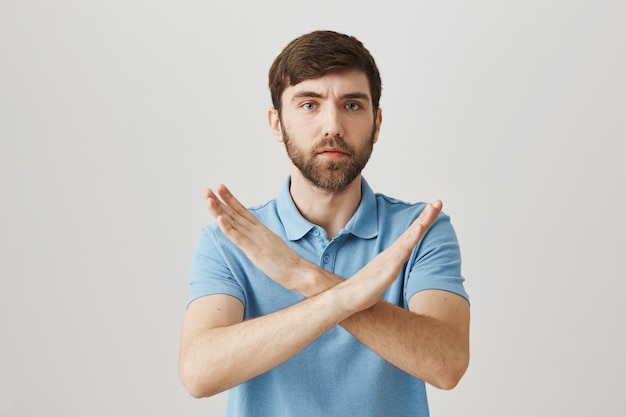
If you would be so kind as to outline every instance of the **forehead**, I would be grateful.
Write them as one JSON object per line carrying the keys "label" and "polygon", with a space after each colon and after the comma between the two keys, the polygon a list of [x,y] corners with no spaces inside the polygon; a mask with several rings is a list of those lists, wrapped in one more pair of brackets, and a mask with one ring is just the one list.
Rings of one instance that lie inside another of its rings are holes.
{"label": "forehead", "polygon": [[322,97],[334,96],[339,97],[356,93],[367,96],[371,100],[370,88],[368,79],[365,73],[361,71],[354,70],[345,72],[327,74],[318,78],[305,80],[295,85],[289,86],[283,91],[283,99],[289,99],[304,92],[316,93]]}

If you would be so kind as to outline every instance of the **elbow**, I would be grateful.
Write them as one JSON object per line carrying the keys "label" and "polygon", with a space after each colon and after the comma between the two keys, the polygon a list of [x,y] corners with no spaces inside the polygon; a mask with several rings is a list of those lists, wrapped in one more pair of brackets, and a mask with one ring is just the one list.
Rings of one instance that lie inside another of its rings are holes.
{"label": "elbow", "polygon": [[226,390],[215,385],[213,380],[205,374],[198,372],[197,368],[194,364],[181,362],[179,369],[179,374],[183,385],[191,396],[197,399],[209,397]]}
{"label": "elbow", "polygon": [[184,383],[184,385],[187,390],[187,391],[193,398],[198,399],[209,397],[210,395],[207,394],[200,386]]}
{"label": "elbow", "polygon": [[448,360],[439,367],[439,371],[433,377],[429,383],[435,387],[444,390],[451,390],[456,387],[464,375],[469,365],[469,353],[459,354],[452,358],[448,358]]}
{"label": "elbow", "polygon": [[460,369],[456,368],[447,370],[440,375],[432,384],[437,388],[444,390],[451,390],[457,386],[465,372],[465,369]]}
{"label": "elbow", "polygon": [[183,384],[190,395],[194,398],[199,399],[209,397],[212,395],[204,386],[193,381],[183,379]]}
{"label": "elbow", "polygon": [[181,375],[181,379],[184,386],[190,395],[195,398],[198,399],[210,397],[225,390],[213,386],[209,383],[198,378],[193,376],[185,376]]}
{"label": "elbow", "polygon": [[198,399],[207,397],[211,395],[202,382],[198,376],[194,374],[183,369],[181,369],[179,373],[183,385],[191,396]]}

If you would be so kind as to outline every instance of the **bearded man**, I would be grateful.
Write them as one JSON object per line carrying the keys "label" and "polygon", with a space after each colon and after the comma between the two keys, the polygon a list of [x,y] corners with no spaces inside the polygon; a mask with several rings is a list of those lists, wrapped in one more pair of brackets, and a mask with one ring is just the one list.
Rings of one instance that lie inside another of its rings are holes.
{"label": "bearded man", "polygon": [[291,170],[277,198],[247,210],[223,184],[206,192],[207,207],[216,222],[204,228],[193,258],[190,298],[183,324],[179,362],[182,381],[193,397],[206,397],[230,389],[227,416],[373,416],[429,416],[425,383],[447,390],[457,385],[469,363],[469,301],[463,285],[459,245],[448,215],[441,212],[442,203],[407,203],[373,191],[361,174],[378,139],[382,121],[380,75],[374,59],[361,42],[352,36],[330,31],[315,31],[291,41],[275,59],[268,76],[273,106],[267,117],[276,140],[285,144]]}

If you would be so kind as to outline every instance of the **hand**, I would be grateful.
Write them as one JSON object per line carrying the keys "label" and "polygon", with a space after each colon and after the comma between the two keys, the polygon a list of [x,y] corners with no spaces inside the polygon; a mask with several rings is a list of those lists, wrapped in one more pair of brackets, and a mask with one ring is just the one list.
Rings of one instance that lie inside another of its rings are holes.
{"label": "hand", "polygon": [[354,313],[370,307],[380,299],[387,288],[397,277],[403,265],[409,258],[414,248],[441,212],[442,203],[439,199],[428,205],[403,234],[399,236],[393,244],[378,255],[358,272],[349,279],[340,284],[336,288],[349,293],[341,298],[346,300],[348,308]]}
{"label": "hand", "polygon": [[289,289],[298,291],[306,282],[306,272],[317,269],[316,265],[310,263],[299,256],[279,237],[258,220],[251,212],[240,203],[224,185],[219,185],[217,191],[221,200],[211,189],[207,190],[206,197],[207,207],[216,220],[218,225],[224,234],[237,246],[241,249],[250,260],[263,272],[278,283]]}
{"label": "hand", "polygon": [[[219,185],[217,191],[222,201],[211,189],[207,190],[206,199],[209,210],[216,219],[218,226],[233,243],[240,248],[253,263],[267,275],[281,285],[289,289],[300,292],[307,296],[314,295],[320,291],[320,286],[308,281],[309,272],[311,277],[330,274],[316,265],[306,261],[289,248],[283,240],[265,226],[248,210],[240,203],[224,185]],[[350,303],[350,310],[354,312],[365,309],[377,302],[387,288],[395,279],[415,246],[434,222],[442,209],[442,202],[438,200],[428,205],[407,230],[388,248],[379,254],[375,258],[352,277],[344,282],[340,277],[328,276],[324,287],[329,288],[342,282],[341,289],[350,293],[346,298]]]}

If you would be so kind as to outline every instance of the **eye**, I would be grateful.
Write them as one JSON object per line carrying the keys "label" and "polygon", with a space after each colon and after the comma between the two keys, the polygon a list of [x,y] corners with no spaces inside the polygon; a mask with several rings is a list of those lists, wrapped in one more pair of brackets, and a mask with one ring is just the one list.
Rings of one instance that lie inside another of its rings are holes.
{"label": "eye", "polygon": [[309,102],[302,104],[302,108],[306,110],[311,110],[315,109],[315,104],[310,102]]}
{"label": "eye", "polygon": [[361,107],[358,103],[354,102],[353,102],[346,104],[345,108],[346,107],[349,110],[357,110],[361,108]]}

